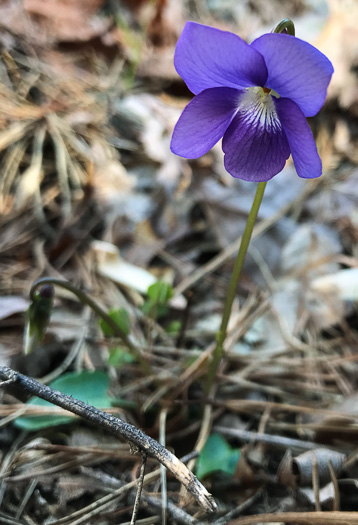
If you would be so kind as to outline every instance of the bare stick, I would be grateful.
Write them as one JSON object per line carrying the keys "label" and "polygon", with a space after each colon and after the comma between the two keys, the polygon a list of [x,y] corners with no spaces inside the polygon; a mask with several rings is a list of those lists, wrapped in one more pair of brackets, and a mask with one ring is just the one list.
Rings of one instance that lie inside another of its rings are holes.
{"label": "bare stick", "polygon": [[139,508],[143,485],[147,455],[146,453],[142,452],[142,459],[141,463],[140,472],[137,484],[137,488],[135,500],[133,508],[132,516],[131,520],[130,525],[134,525],[136,524]]}
{"label": "bare stick", "polygon": [[73,397],[64,394],[38,382],[5,366],[0,366],[0,378],[3,382],[2,385],[15,384],[24,390],[43,399],[90,421],[101,427],[106,429],[116,436],[132,443],[145,453],[155,458],[169,470],[187,489],[201,506],[208,511],[214,511],[216,508],[216,504],[213,498],[192,472],[174,455],[162,446],[155,440],[133,426],[112,415],[106,413]]}
{"label": "bare stick", "polygon": [[282,436],[273,435],[248,431],[240,429],[234,429],[215,425],[213,430],[227,436],[234,437],[245,442],[257,443],[260,442],[280,448],[287,448],[287,447],[301,450],[313,450],[317,448],[318,444],[314,442],[305,441]]}

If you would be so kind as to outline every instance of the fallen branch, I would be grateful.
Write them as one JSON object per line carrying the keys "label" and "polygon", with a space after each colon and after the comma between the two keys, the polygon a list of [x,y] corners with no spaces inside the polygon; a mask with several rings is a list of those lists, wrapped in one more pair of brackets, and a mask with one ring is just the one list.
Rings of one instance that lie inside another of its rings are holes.
{"label": "fallen branch", "polygon": [[129,442],[148,455],[154,457],[170,471],[186,488],[203,508],[208,511],[214,511],[216,508],[216,504],[213,498],[190,470],[174,455],[152,438],[148,436],[140,430],[133,426],[112,415],[106,413],[73,397],[64,394],[34,380],[7,367],[0,366],[0,378],[3,382],[0,386],[6,386],[14,384],[24,390],[47,401],[63,408],[86,419],[107,430],[116,436]]}

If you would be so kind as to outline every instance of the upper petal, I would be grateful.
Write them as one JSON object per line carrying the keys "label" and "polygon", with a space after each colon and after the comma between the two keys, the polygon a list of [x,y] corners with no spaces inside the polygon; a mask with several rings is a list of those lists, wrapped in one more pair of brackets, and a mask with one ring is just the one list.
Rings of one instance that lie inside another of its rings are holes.
{"label": "upper petal", "polygon": [[282,170],[290,153],[289,145],[286,136],[279,119],[274,102],[269,94],[264,94],[261,88],[249,88],[242,94],[239,109],[223,137],[223,148],[225,155],[224,162],[226,170],[233,176],[244,180],[258,182],[267,181]]}
{"label": "upper petal", "polygon": [[326,56],[308,43],[289,35],[272,33],[263,35],[253,42],[251,46],[262,54],[265,60],[268,71],[268,78],[265,85],[274,90],[282,97],[291,98],[301,109],[305,116],[313,116],[320,110],[325,100],[327,90],[333,71],[333,66]]}
{"label": "upper petal", "polygon": [[293,161],[298,175],[303,178],[314,178],[319,177],[322,173],[322,163],[317,151],[316,145],[311,131],[305,117],[299,107],[292,101],[285,98],[275,100],[275,103],[279,117],[285,131],[291,151]]}
{"label": "upper petal", "polygon": [[192,22],[187,22],[176,46],[174,61],[175,68],[193,93],[197,94],[206,89],[216,87],[227,87],[240,88],[258,85],[264,86],[267,78],[267,70],[263,56],[235,34]]}
{"label": "upper petal", "polygon": [[180,156],[187,158],[197,158],[208,152],[221,138],[228,127],[237,109],[240,95],[240,91],[230,88],[214,88],[205,90],[195,97],[185,108],[176,125],[172,136],[171,145],[171,151]]}

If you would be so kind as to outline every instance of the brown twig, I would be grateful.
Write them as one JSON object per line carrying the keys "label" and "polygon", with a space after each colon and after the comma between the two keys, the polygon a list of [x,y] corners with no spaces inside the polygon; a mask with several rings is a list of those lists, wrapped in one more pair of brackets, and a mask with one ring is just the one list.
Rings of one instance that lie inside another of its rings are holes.
{"label": "brown twig", "polygon": [[245,430],[228,428],[216,425],[213,429],[214,432],[217,432],[225,436],[236,438],[244,442],[259,443],[264,443],[279,448],[287,448],[287,447],[300,450],[314,450],[319,446],[317,443],[295,439],[282,436],[266,434],[267,433],[258,433]]}
{"label": "brown twig", "polygon": [[5,382],[3,384],[8,385],[9,381],[22,389],[47,401],[63,408],[84,418],[109,431],[116,436],[132,443],[142,451],[155,458],[169,470],[187,489],[201,506],[208,511],[213,511],[217,508],[213,498],[188,468],[174,455],[162,446],[155,440],[133,426],[112,415],[106,413],[73,397],[64,394],[34,380],[7,367],[0,366],[0,379]]}
{"label": "brown twig", "polygon": [[358,512],[338,512],[334,511],[330,512],[321,512],[283,512],[248,516],[230,521],[227,525],[256,525],[256,523],[289,523],[293,522],[299,525],[350,525],[348,524],[355,525],[358,523]]}
{"label": "brown twig", "polygon": [[142,458],[139,477],[138,478],[137,487],[134,505],[133,506],[132,516],[131,520],[130,525],[135,525],[137,520],[138,513],[140,504],[144,478],[146,462],[147,460],[147,454],[144,452],[142,452]]}

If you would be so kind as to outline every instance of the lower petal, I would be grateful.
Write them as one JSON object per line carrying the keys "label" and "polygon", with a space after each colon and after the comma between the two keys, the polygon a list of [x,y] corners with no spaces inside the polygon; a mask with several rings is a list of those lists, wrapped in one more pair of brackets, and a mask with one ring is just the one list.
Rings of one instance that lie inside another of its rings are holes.
{"label": "lower petal", "polygon": [[299,177],[304,178],[314,178],[319,177],[322,173],[322,165],[311,130],[302,111],[294,102],[287,98],[282,98],[275,101],[277,111],[287,137],[296,171]]}
{"label": "lower petal", "polygon": [[242,95],[238,111],[225,134],[223,141],[223,148],[225,155],[224,161],[226,170],[234,177],[249,181],[262,182],[270,179],[282,170],[290,153],[289,145],[274,104],[271,95],[267,94],[263,95],[260,87],[253,90],[248,90]]}
{"label": "lower petal", "polygon": [[238,107],[238,102],[241,91],[231,88],[212,88],[203,91],[198,95],[186,106],[175,127],[172,138],[171,145],[171,151],[176,154],[182,157],[191,159],[200,157],[209,151],[221,138],[230,124]]}

